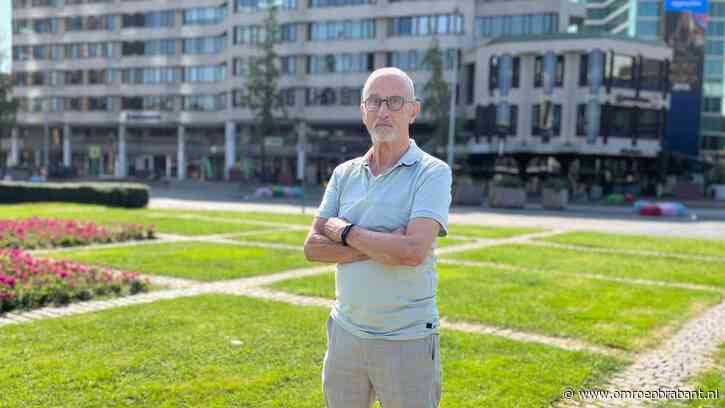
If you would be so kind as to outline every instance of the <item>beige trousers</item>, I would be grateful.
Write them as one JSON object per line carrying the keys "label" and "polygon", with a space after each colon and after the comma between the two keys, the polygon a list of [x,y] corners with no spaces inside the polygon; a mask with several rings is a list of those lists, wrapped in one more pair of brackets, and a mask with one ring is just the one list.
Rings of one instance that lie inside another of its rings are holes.
{"label": "beige trousers", "polygon": [[328,346],[324,360],[322,377],[325,399],[328,408],[370,408],[377,397],[383,408],[437,408],[441,398],[441,374],[439,344],[439,336],[434,334],[422,339],[397,341],[391,340],[358,338],[341,327],[330,317],[327,322],[327,332]]}

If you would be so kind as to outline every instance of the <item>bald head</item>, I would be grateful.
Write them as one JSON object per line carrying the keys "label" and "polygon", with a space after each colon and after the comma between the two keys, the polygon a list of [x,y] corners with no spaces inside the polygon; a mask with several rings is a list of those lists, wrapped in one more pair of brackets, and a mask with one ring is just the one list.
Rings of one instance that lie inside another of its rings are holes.
{"label": "bald head", "polygon": [[410,93],[406,95],[401,95],[411,99],[415,99],[415,91],[412,79],[403,71],[397,68],[391,67],[384,67],[376,70],[369,76],[364,85],[362,92],[362,98],[363,100],[367,99],[371,84],[378,78],[388,78],[400,81]]}

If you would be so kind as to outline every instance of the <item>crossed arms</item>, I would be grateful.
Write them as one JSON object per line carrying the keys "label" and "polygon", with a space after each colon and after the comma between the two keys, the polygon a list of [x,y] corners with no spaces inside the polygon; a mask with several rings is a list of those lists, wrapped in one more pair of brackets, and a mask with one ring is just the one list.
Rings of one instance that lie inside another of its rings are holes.
{"label": "crossed arms", "polygon": [[307,260],[328,263],[348,263],[371,259],[388,266],[417,266],[423,263],[428,252],[439,231],[440,226],[437,221],[429,218],[414,218],[409,221],[406,228],[401,228],[390,233],[372,231],[356,225],[349,233],[347,237],[347,247],[341,243],[341,233],[348,222],[340,217],[326,218],[316,217],[311,228],[304,245],[304,252]]}

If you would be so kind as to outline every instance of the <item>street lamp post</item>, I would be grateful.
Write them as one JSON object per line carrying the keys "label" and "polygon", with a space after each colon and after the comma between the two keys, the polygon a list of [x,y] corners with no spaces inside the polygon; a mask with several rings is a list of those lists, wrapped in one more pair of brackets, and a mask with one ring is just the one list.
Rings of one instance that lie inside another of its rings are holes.
{"label": "street lamp post", "polygon": [[453,77],[451,84],[451,91],[450,96],[448,134],[447,157],[447,163],[453,172],[454,154],[455,126],[456,94],[458,78],[458,52],[457,49],[454,56]]}
{"label": "street lamp post", "polygon": [[[452,172],[453,172],[454,160],[455,130],[455,124],[456,94],[458,79],[459,57],[459,49],[455,50],[453,65],[453,76],[451,86],[451,93],[449,111],[448,143],[447,150],[447,162]],[[459,8],[457,6],[453,11],[454,26],[457,26],[457,18],[460,12]]]}

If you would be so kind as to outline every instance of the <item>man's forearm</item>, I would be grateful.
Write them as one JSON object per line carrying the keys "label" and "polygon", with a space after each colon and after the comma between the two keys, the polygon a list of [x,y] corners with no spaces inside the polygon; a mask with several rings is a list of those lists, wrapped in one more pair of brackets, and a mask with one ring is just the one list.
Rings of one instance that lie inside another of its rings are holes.
{"label": "man's forearm", "polygon": [[411,239],[404,234],[388,233],[377,232],[365,229],[356,225],[349,233],[347,237],[347,244],[376,261],[389,266],[398,266],[402,265],[411,266],[416,266],[420,264],[425,255],[420,253],[420,246],[415,244]]}
{"label": "man's forearm", "polygon": [[352,247],[347,247],[333,241],[321,234],[312,234],[305,242],[304,250],[307,260],[312,261],[330,263],[338,263],[342,264],[365,260],[370,258],[360,251]]}

